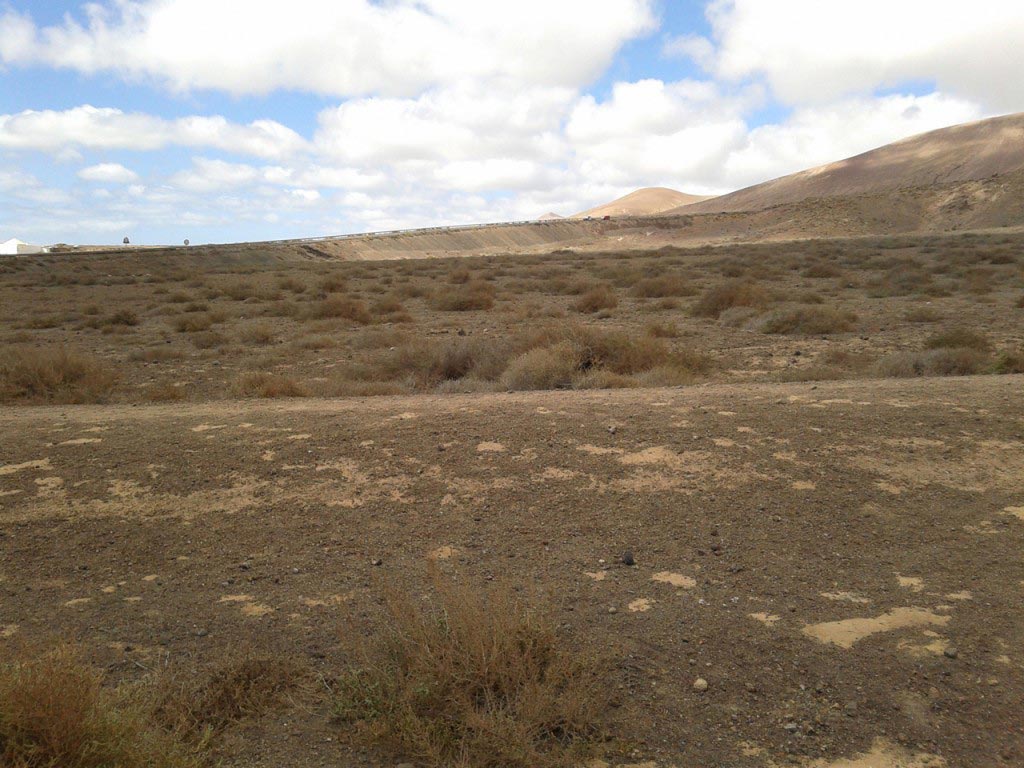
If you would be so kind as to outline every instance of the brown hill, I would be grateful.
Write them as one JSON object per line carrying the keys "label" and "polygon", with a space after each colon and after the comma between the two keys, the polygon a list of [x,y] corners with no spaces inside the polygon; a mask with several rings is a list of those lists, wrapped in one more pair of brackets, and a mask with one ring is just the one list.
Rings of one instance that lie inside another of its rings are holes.
{"label": "brown hill", "polygon": [[1010,115],[941,129],[909,138],[850,158],[780,178],[668,212],[684,214],[752,211],[813,198],[826,198],[873,194],[904,188],[925,188],[936,185],[983,180],[1024,168],[1024,113]]}
{"label": "brown hill", "polygon": [[612,217],[653,215],[709,199],[709,197],[692,195],[666,188],[654,187],[640,189],[618,199],[577,214],[573,218],[613,216]]}

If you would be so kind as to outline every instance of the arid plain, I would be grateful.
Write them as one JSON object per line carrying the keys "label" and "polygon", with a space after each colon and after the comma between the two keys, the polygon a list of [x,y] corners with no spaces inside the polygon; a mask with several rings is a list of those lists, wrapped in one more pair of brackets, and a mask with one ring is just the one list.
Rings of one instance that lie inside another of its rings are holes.
{"label": "arid plain", "polygon": [[[1012,202],[991,190],[1016,188],[1018,169],[1004,177],[947,181],[975,188],[944,216],[918,214],[950,190],[941,184],[802,201],[744,213],[519,225],[529,242],[445,254],[461,232],[419,250],[400,239],[61,254],[0,264],[0,642],[6,652],[31,655],[60,642],[75,646],[46,670],[72,680],[85,669],[103,671],[102,697],[182,765],[588,765],[925,768],[1021,764],[1024,759],[1024,563],[1024,238]],[[885,194],[907,203],[899,216],[870,204]],[[833,231],[792,235],[803,216]],[[468,648],[488,662],[460,666]]]}

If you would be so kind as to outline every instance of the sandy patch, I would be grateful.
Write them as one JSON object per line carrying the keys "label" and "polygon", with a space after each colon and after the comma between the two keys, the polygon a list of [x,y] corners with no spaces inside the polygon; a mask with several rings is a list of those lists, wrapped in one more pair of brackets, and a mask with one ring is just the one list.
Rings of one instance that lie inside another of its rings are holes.
{"label": "sandy patch", "polygon": [[251,595],[243,594],[239,594],[235,595],[227,595],[222,597],[218,602],[222,604],[243,603],[251,602],[255,599]]}
{"label": "sandy patch", "polygon": [[656,582],[669,584],[678,588],[689,589],[696,587],[697,583],[694,578],[681,574],[669,572],[661,572],[653,575],[652,580]]}
{"label": "sandy patch", "polygon": [[60,477],[52,476],[54,477],[39,478],[35,480],[38,490],[37,495],[45,498],[60,495],[64,490],[64,480]]}
{"label": "sandy patch", "polygon": [[106,586],[101,589],[101,592],[105,594],[114,594],[117,590],[117,586]]}
{"label": "sandy patch", "polygon": [[64,441],[57,444],[61,446],[75,446],[93,444],[101,443],[104,441],[99,438],[80,438]]}
{"label": "sandy patch", "polygon": [[78,598],[66,601],[63,605],[66,607],[74,607],[84,605],[92,602],[93,599],[88,597],[84,597],[82,598]]}
{"label": "sandy patch", "polygon": [[654,601],[647,598],[638,598],[629,603],[628,608],[631,613],[641,613],[649,611],[653,607]]}
{"label": "sandy patch", "polygon": [[641,466],[662,465],[674,468],[681,468],[684,464],[683,456],[664,446],[659,446],[646,449],[638,452],[625,454],[620,458],[620,462],[628,466]]}
{"label": "sandy patch", "polygon": [[438,561],[449,560],[457,554],[458,550],[451,546],[445,545],[434,550],[428,555],[428,559]]}
{"label": "sandy patch", "polygon": [[143,577],[143,581],[149,583],[156,582],[160,577],[156,574],[151,574]]}
{"label": "sandy patch", "polygon": [[585,572],[584,575],[597,582],[605,581],[607,577],[607,572],[603,571],[598,571],[594,572]]}
{"label": "sandy patch", "polygon": [[287,436],[287,440],[292,441],[304,441],[312,439],[312,434],[304,433],[300,434],[296,434]]}
{"label": "sandy patch", "polygon": [[836,761],[830,761],[826,759],[817,760],[806,764],[808,768],[944,768],[947,764],[945,760],[935,755],[923,753],[911,753],[883,739],[876,739],[870,752],[850,758],[843,758]]}
{"label": "sandy patch", "polygon": [[1009,506],[1004,509],[1005,513],[1016,517],[1019,519],[1024,520],[1024,506]]}
{"label": "sandy patch", "polygon": [[792,483],[792,489],[800,491],[809,491],[816,490],[817,485],[813,482],[807,481],[796,481]]}
{"label": "sandy patch", "polygon": [[13,465],[8,465],[0,466],[0,476],[5,476],[14,474],[24,470],[30,470],[32,469],[49,471],[53,469],[49,458],[39,460],[35,460]]}
{"label": "sandy patch", "polygon": [[826,599],[838,602],[845,602],[857,604],[867,604],[871,602],[869,598],[864,597],[852,592],[842,591],[836,592],[824,592],[819,594]]}
{"label": "sandy patch", "polygon": [[967,590],[946,594],[944,599],[956,601],[965,601],[972,600],[973,596],[971,592]]}
{"label": "sandy patch", "polygon": [[569,480],[577,477],[579,473],[571,470],[554,467],[548,467],[539,475],[540,479],[547,480]]}
{"label": "sandy patch", "polygon": [[207,424],[201,424],[191,428],[191,431],[195,433],[202,433],[219,430],[226,429],[228,425],[222,424],[215,425]]}
{"label": "sandy patch", "polygon": [[259,618],[270,614],[274,612],[274,609],[268,606],[256,603],[244,604],[241,611],[244,616],[252,618]]}
{"label": "sandy patch", "polygon": [[500,443],[494,442],[482,442],[476,446],[477,453],[502,453],[506,451],[505,446]]}
{"label": "sandy patch", "polygon": [[924,588],[924,583],[923,579],[919,577],[905,576],[896,573],[896,575],[899,586],[917,593],[921,592]]}
{"label": "sandy patch", "polygon": [[749,617],[767,626],[772,627],[781,620],[780,616],[764,612],[749,613]]}
{"label": "sandy patch", "polygon": [[592,455],[600,456],[609,455],[620,455],[625,452],[621,449],[596,446],[588,444],[577,445],[577,450]]}
{"label": "sandy patch", "polygon": [[878,489],[892,495],[901,495],[904,489],[899,486],[884,481],[880,481],[875,484]]}
{"label": "sandy patch", "polygon": [[950,620],[950,616],[940,616],[927,609],[908,607],[895,609],[876,617],[858,618],[808,625],[803,628],[802,633],[823,643],[833,644],[843,648],[850,648],[857,642],[875,634],[903,629],[946,625]]}
{"label": "sandy patch", "polygon": [[17,490],[5,491],[0,492],[0,498],[8,497],[23,494],[25,491],[18,489]]}
{"label": "sandy patch", "polygon": [[7,625],[0,625],[0,639],[7,639],[12,637],[19,632],[19,625],[15,624],[11,624]]}
{"label": "sandy patch", "polygon": [[736,443],[733,440],[725,438],[713,438],[712,441],[717,447],[726,448],[730,448],[735,447]]}
{"label": "sandy patch", "polygon": [[927,638],[922,642],[902,641],[898,644],[897,648],[914,656],[920,658],[925,658],[931,656],[942,656],[950,646],[947,639],[932,631],[926,631],[922,634]]}

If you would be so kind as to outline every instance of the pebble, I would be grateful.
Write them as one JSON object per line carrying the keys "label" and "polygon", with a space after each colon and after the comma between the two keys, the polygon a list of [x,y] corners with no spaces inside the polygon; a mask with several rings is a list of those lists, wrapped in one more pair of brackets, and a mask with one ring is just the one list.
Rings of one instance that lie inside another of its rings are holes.
{"label": "pebble", "polygon": [[383,561],[380,559],[373,559],[371,563],[373,566],[378,567],[383,565]]}
{"label": "pebble", "polygon": [[950,659],[957,659],[959,654],[957,649],[952,647],[944,649],[944,656]]}
{"label": "pebble", "polygon": [[613,606],[608,609],[608,613],[611,614],[617,614],[617,608]]}
{"label": "pebble", "polygon": [[622,556],[622,561],[624,565],[629,566],[635,566],[635,561],[633,553],[630,551],[626,551]]}
{"label": "pebble", "polygon": [[693,689],[698,692],[704,692],[708,690],[709,684],[706,680],[702,678],[698,678],[693,684]]}

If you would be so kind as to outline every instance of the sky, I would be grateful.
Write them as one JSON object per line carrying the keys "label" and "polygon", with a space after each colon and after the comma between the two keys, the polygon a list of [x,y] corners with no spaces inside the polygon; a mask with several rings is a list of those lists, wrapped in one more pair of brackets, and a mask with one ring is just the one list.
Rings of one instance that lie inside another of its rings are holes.
{"label": "sky", "polygon": [[645,186],[665,186],[695,194],[718,194],[852,155],[926,130],[1024,110],[1024,2],[1009,0],[516,0],[0,0],[0,241],[13,237],[36,243],[155,243],[252,241],[455,224],[533,219],[550,211],[566,216]]}

